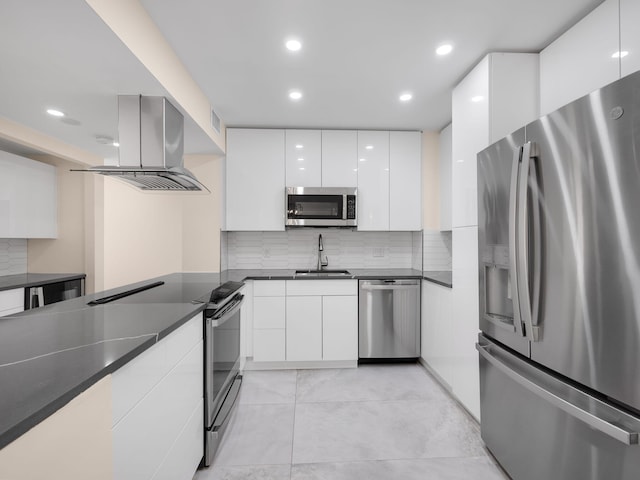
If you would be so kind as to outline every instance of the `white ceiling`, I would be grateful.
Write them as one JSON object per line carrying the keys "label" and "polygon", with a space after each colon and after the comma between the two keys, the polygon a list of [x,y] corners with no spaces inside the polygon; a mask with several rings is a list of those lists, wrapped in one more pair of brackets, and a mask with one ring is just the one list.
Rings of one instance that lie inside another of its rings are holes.
{"label": "white ceiling", "polygon": [[[494,51],[538,52],[597,5],[601,0],[157,0],[140,0],[227,126],[439,130],[451,120],[450,95],[452,88],[487,52]],[[0,115],[108,159],[115,158],[115,147],[96,142],[96,135],[117,136],[117,94],[169,95],[83,0],[0,0]],[[215,145],[187,118],[185,141],[186,153],[215,152]],[[284,40],[292,35],[302,40],[302,50],[294,54],[284,49]],[[433,49],[446,40],[456,47],[449,57],[437,57]],[[70,115],[66,123],[44,114],[45,108],[56,107]],[[305,96],[295,104],[287,98],[288,91],[297,87]],[[413,101],[403,104],[397,98],[403,91],[413,92]]]}

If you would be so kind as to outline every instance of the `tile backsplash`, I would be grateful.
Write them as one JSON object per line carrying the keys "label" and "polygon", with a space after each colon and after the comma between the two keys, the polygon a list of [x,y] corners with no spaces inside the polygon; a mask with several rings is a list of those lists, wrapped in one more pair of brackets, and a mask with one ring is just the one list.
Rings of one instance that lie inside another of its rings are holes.
{"label": "tile backsplash", "polygon": [[423,235],[423,269],[426,271],[452,271],[452,231],[446,231],[424,230]]}
{"label": "tile backsplash", "polygon": [[330,262],[327,268],[421,268],[422,258],[422,245],[421,232],[360,232],[348,230],[328,229],[293,229],[282,232],[221,232],[226,238],[225,246],[226,258],[221,258],[221,265],[226,264],[229,269],[314,269],[317,265],[318,236],[322,234],[325,254]]}
{"label": "tile backsplash", "polygon": [[21,274],[27,273],[27,239],[4,239],[0,238],[0,276],[8,275]]}

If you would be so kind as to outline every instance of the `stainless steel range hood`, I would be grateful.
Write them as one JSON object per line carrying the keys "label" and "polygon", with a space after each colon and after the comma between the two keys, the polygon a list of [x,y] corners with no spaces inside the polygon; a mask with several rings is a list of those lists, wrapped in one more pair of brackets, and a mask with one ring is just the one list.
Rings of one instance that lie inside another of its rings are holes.
{"label": "stainless steel range hood", "polygon": [[184,137],[184,117],[165,97],[134,95],[118,96],[119,164],[116,166],[96,166],[82,171],[117,177],[140,189],[148,191],[210,191],[200,182],[183,165]]}

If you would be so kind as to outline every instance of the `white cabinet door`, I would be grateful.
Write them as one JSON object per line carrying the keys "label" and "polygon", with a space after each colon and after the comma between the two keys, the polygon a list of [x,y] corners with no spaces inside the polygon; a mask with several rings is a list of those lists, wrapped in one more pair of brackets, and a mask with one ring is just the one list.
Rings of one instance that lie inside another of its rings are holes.
{"label": "white cabinet door", "polygon": [[57,238],[57,182],[56,167],[8,153],[0,151],[0,238]]}
{"label": "white cabinet door", "polygon": [[285,297],[254,297],[254,311],[253,324],[255,329],[272,329],[285,328],[285,314]]}
{"label": "white cabinet door", "polygon": [[22,288],[0,291],[0,317],[22,312],[24,309],[24,296],[25,290]]}
{"label": "white cabinet door", "polygon": [[489,57],[487,56],[454,88],[452,96],[452,155],[453,159],[452,168],[452,227],[459,227],[477,224],[477,188],[476,184],[477,178],[476,157],[477,153],[488,145],[489,133]]}
{"label": "white cabinet door", "polygon": [[[618,79],[620,63],[618,58],[612,58],[613,54],[619,50],[619,21],[618,0],[605,0],[604,2],[540,53],[540,114],[545,115],[561,107],[574,100]],[[632,30],[637,30],[637,17],[628,17]],[[638,3],[632,0],[628,3]]]}
{"label": "white cabinet door", "polygon": [[446,385],[450,390],[453,377],[451,350],[455,333],[453,327],[451,315],[452,301],[452,289],[424,280],[422,281],[421,356]]}
{"label": "white cabinet door", "polygon": [[285,328],[280,329],[254,329],[253,334],[253,360],[257,362],[264,361],[284,361],[286,357],[285,334]]}
{"label": "white cabinet door", "polygon": [[351,296],[326,296],[322,297],[322,323],[323,327],[322,356],[323,360],[358,360],[358,297],[354,295]]}
{"label": "white cabinet door", "polygon": [[389,229],[393,231],[417,231],[422,229],[422,203],[421,144],[422,140],[420,132],[408,132],[392,131],[389,135],[389,222]]}
{"label": "white cabinet door", "polygon": [[284,231],[285,165],[285,130],[271,129],[227,129],[226,182],[226,229],[232,231]]}
{"label": "white cabinet door", "polygon": [[389,132],[381,131],[358,131],[358,230],[365,231],[382,231],[389,230]]}
{"label": "white cabinet door", "polygon": [[626,52],[625,56],[621,58],[621,74],[624,76],[640,70],[640,30],[638,27],[638,19],[640,19],[640,2],[637,0],[620,0],[620,26],[621,52]]}
{"label": "white cabinet door", "polygon": [[307,361],[322,360],[322,296],[294,296],[286,298],[286,361]]}
{"label": "white cabinet door", "polygon": [[285,281],[277,280],[253,281],[253,336],[252,340],[253,346],[253,360],[257,362],[264,361],[284,361],[286,357],[285,335],[286,321]]}
{"label": "white cabinet door", "polygon": [[452,329],[454,333],[450,347],[452,372],[451,385],[454,393],[467,409],[478,419],[480,415],[479,406],[479,388],[478,357],[474,346],[477,339],[479,314],[478,309],[479,286],[478,281],[478,231],[477,227],[453,229],[452,242],[454,255],[452,261],[453,304]]}
{"label": "white cabinet door", "polygon": [[322,130],[322,186],[327,187],[358,187],[358,177],[357,173],[358,165],[358,147],[357,132],[353,130]]}
{"label": "white cabinet door", "polygon": [[293,187],[302,186],[305,187],[318,187],[322,186],[321,181],[321,130],[286,130],[285,134],[286,140],[285,153],[286,151],[286,187]]}
{"label": "white cabinet door", "polygon": [[439,143],[439,176],[440,198],[440,230],[443,231],[451,230],[452,226],[452,156],[452,125],[450,124],[440,132]]}

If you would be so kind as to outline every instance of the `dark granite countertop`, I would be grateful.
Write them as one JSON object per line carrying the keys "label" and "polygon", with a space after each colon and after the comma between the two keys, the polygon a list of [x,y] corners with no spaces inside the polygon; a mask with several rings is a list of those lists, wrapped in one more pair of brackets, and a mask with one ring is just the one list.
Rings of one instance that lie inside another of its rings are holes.
{"label": "dark granite countertop", "polygon": [[327,278],[334,279],[360,279],[415,278],[419,279],[423,278],[423,272],[419,270],[398,268],[392,269],[386,268],[347,268],[344,269],[349,271],[351,275],[344,275],[332,277],[303,276],[295,274],[296,269],[247,269],[227,270],[222,273],[223,281],[229,280],[240,281],[244,279],[261,280],[326,280]]}
{"label": "dark granite countertop", "polygon": [[57,273],[53,274],[31,273],[21,274],[0,276],[0,291],[18,288],[23,288],[42,285],[46,284],[78,279],[87,277],[84,273]]}
{"label": "dark granite countertop", "polygon": [[437,284],[450,288],[452,288],[452,271],[424,271],[423,274],[424,279]]}
{"label": "dark granite countertop", "polygon": [[[100,293],[80,297],[22,313],[0,318],[0,449],[46,418],[96,382],[119,368],[203,310],[204,304],[191,302],[206,295],[220,284],[220,273],[186,273],[169,275]],[[95,298],[118,293],[159,280],[164,281],[164,285],[107,304],[91,307],[86,303]]]}

